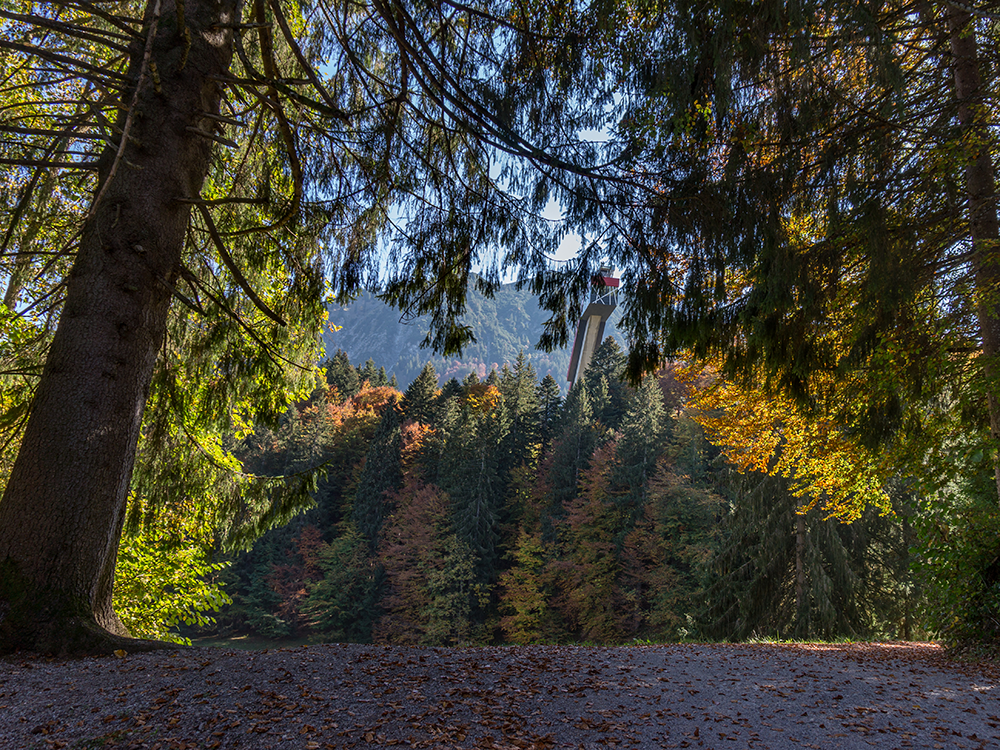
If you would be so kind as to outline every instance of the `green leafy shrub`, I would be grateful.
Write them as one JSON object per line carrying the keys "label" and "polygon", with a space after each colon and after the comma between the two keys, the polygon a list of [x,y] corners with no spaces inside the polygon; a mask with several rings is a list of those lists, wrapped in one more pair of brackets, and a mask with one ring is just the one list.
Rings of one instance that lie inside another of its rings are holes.
{"label": "green leafy shrub", "polygon": [[918,569],[927,585],[929,602],[927,614],[930,628],[950,644],[974,642],[1000,644],[1000,513],[997,508],[992,472],[987,471],[961,484],[948,486],[940,492],[923,500],[917,522],[920,544]]}
{"label": "green leafy shrub", "polygon": [[190,640],[170,630],[179,624],[205,626],[215,622],[207,613],[217,611],[231,600],[215,577],[227,563],[212,563],[204,543],[180,532],[157,528],[123,536],[117,562],[114,595],[114,608],[132,636],[190,644]]}

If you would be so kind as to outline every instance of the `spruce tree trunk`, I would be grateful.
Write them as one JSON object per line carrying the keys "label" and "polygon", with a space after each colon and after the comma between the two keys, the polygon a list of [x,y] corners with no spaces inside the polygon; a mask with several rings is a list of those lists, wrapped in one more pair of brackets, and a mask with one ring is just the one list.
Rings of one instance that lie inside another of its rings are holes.
{"label": "spruce tree trunk", "polygon": [[[190,129],[212,132],[213,124],[202,113],[218,113],[222,86],[211,77],[228,73],[232,54],[232,31],[224,25],[234,22],[235,0],[185,0],[183,11],[188,34],[180,29],[174,0],[150,0],[146,14],[146,33],[160,10],[152,56],[158,75],[142,79],[125,156],[116,165],[114,148],[104,154],[94,205],[84,226],[78,254],[67,284],[66,301],[36,393],[21,446],[0,505],[0,651],[27,649],[65,653],[104,652],[123,643],[127,635],[111,605],[114,569],[143,411],[156,358],[164,336],[172,285],[178,277],[191,206],[175,199],[198,197],[208,168],[213,142]],[[130,80],[138,81],[145,47],[137,43],[129,65]],[[124,92],[123,107],[132,105],[134,89]]]}
{"label": "spruce tree trunk", "polygon": [[[987,380],[987,397],[992,438],[995,444],[1000,443],[1000,399],[996,393],[1000,376],[1000,292],[1000,228],[997,211],[995,177],[991,153],[990,118],[984,99],[984,91],[973,16],[955,5],[948,5],[948,19],[955,97],[959,105],[958,114],[966,150],[966,188],[972,249],[972,263],[975,276],[976,306]],[[996,484],[1000,497],[1000,453],[993,458]]]}

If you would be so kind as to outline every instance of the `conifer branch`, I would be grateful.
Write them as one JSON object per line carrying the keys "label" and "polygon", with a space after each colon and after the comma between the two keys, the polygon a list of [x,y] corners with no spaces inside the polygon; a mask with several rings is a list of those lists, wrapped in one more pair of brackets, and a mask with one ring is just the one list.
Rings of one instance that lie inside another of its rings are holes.
{"label": "conifer branch", "polygon": [[[303,173],[298,157],[295,138],[286,116],[276,89],[269,85],[269,98],[271,107],[278,121],[280,133],[285,146],[293,181],[293,199],[288,211],[276,224],[275,228],[282,226],[298,213],[303,189]],[[270,28],[259,28],[258,34],[264,70],[269,79],[276,80],[280,78],[276,59],[274,53],[273,36]],[[256,18],[262,23],[265,19],[265,11],[264,0],[254,0]]]}
{"label": "conifer branch", "polygon": [[105,30],[74,25],[32,14],[19,14],[4,10],[0,10],[0,18],[5,18],[9,20],[42,28],[48,28],[70,37],[92,41],[125,54],[129,53],[128,47],[109,40],[108,37],[116,38],[120,40],[131,41],[128,37]]}
{"label": "conifer branch", "polygon": [[210,236],[224,263],[232,274],[237,283],[259,310],[281,326],[287,326],[286,322],[268,307],[254,290],[240,270],[232,257],[228,252],[208,209],[204,204],[195,204],[204,219]]}
{"label": "conifer branch", "polygon": [[62,161],[47,159],[17,158],[0,158],[0,165],[11,166],[33,167],[48,168],[60,168],[87,171],[95,171],[99,169],[100,163],[96,161]]}
{"label": "conifer branch", "polygon": [[177,197],[173,199],[175,202],[194,205],[211,206],[230,204],[259,205],[265,205],[267,201],[255,198],[241,198],[235,197],[215,199],[194,199]]}
{"label": "conifer branch", "polygon": [[117,82],[113,85],[118,85],[127,80],[125,75],[108,69],[106,67],[94,66],[72,57],[52,52],[38,47],[0,39],[0,48],[5,48],[24,53],[33,58],[39,58],[57,64],[79,69],[81,71],[80,76],[89,80],[104,82]]}
{"label": "conifer branch", "polygon": [[201,110],[197,111],[198,116],[218,122],[239,127],[245,127],[245,123],[237,119],[228,117],[218,114]]}
{"label": "conifer branch", "polygon": [[74,140],[95,140],[108,141],[107,136],[101,133],[77,132],[71,126],[62,130],[58,130],[39,128],[25,128],[7,125],[0,125],[0,132],[7,133],[12,133],[20,135],[53,136],[60,138],[71,138]]}
{"label": "conifer branch", "polygon": [[120,15],[107,13],[94,4],[85,0],[54,0],[53,4],[68,7],[76,7],[86,11],[110,24],[132,38],[139,39],[143,38],[140,31],[128,25],[142,26],[142,21]]}
{"label": "conifer branch", "polygon": [[[431,47],[420,31],[415,19],[396,3],[392,5],[400,14],[403,23],[397,22],[385,0],[378,0],[375,5],[404,58],[404,64],[412,66],[412,73],[416,76],[431,99],[450,117],[473,130],[479,131],[483,140],[513,156],[525,158],[532,162],[580,176],[615,183],[633,183],[625,178],[599,173],[593,168],[566,161],[527,141],[501,122],[496,115],[473,98],[453,93],[462,91],[462,87]],[[406,30],[414,37],[419,48],[408,42]]]}
{"label": "conifer branch", "polygon": [[236,142],[218,135],[193,126],[186,126],[185,130],[204,138],[214,141],[230,148],[238,148],[238,144]]}
{"label": "conifer branch", "polygon": [[313,86],[327,104],[331,111],[338,114],[341,119],[348,120],[348,115],[338,107],[316,74],[314,67],[306,59],[290,28],[277,0],[268,0],[283,35]]}
{"label": "conifer branch", "polygon": [[170,290],[171,294],[175,297],[193,312],[197,313],[203,317],[207,317],[207,313],[201,305],[197,302],[192,300],[178,290],[175,285],[172,285],[161,277],[158,280]]}
{"label": "conifer branch", "polygon": [[262,349],[269,358],[277,364],[278,360],[282,361],[291,366],[301,370],[308,371],[312,368],[295,362],[284,357],[262,339],[258,333],[234,310],[226,303],[225,299],[212,293],[194,274],[189,271],[185,277],[207,297],[240,326]]}
{"label": "conifer branch", "polygon": [[24,187],[21,195],[16,205],[10,222],[4,235],[3,241],[0,245],[0,257],[5,254],[15,228],[19,223],[26,207],[30,203],[31,197],[44,169],[38,166],[33,172],[29,181]]}

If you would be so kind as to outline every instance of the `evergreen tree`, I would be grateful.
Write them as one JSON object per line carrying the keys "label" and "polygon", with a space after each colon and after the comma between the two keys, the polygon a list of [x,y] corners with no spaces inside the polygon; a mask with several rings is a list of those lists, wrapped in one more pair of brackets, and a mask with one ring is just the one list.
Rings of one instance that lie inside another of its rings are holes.
{"label": "evergreen tree", "polygon": [[521,351],[512,369],[505,365],[499,379],[499,385],[509,425],[501,441],[498,471],[502,501],[500,508],[499,521],[500,546],[505,550],[513,548],[517,532],[517,522],[523,510],[523,500],[530,492],[525,485],[525,478],[536,473],[539,457],[539,414],[537,396],[538,385],[534,369]]}
{"label": "evergreen tree", "polygon": [[441,646],[468,645],[476,639],[478,629],[475,623],[477,612],[482,612],[489,602],[489,588],[481,582],[479,572],[481,557],[455,533],[443,538],[441,565],[434,568],[428,576],[429,603],[428,607],[427,644]]}
{"label": "evergreen tree", "polygon": [[551,606],[557,583],[557,577],[550,566],[551,556],[539,532],[532,534],[521,531],[511,555],[513,566],[502,574],[499,581],[501,589],[500,602],[502,617],[500,623],[506,638],[516,643],[525,644],[560,640],[564,633],[558,614]]}
{"label": "evergreen tree", "polygon": [[642,620],[640,630],[656,638],[669,639],[699,635],[698,620],[704,608],[705,587],[713,554],[718,550],[719,519],[725,501],[711,490],[694,485],[688,477],[676,473],[676,467],[665,457],[659,461],[655,471],[649,478],[646,501],[641,516],[625,538],[623,552],[624,584],[629,599],[638,603]]}
{"label": "evergreen tree", "polygon": [[437,377],[433,364],[428,362],[406,390],[400,403],[404,418],[425,424],[430,425],[436,421],[437,413]]}
{"label": "evergreen tree", "polygon": [[561,402],[559,386],[551,374],[547,374],[536,389],[536,397],[538,402],[539,416],[539,435],[541,455],[548,453],[553,439],[557,436],[561,415]]}
{"label": "evergreen tree", "polygon": [[626,357],[614,337],[608,335],[595,352],[584,374],[591,395],[594,417],[610,430],[618,430],[626,410],[630,390],[623,380],[625,372]]}
{"label": "evergreen tree", "polygon": [[376,367],[374,360],[370,358],[362,365],[357,368],[357,374],[359,381],[363,382],[367,381],[371,387],[377,387],[386,383],[380,383],[380,374]]}
{"label": "evergreen tree", "polygon": [[[702,15],[659,13],[660,33],[650,35],[639,29],[657,22],[651,14],[636,20],[632,38],[652,61],[650,74],[635,83],[656,96],[632,99],[620,134],[636,146],[635,163],[659,179],[672,175],[659,210],[633,214],[632,237],[642,234],[643,253],[622,252],[611,260],[623,266],[636,303],[628,305],[623,322],[633,342],[632,371],[687,352],[713,356],[728,378],[794,398],[804,416],[835,419],[865,446],[894,448],[913,473],[927,471],[923,443],[939,441],[959,399],[963,415],[988,415],[989,420],[964,421],[963,429],[982,438],[1000,433],[1000,406],[996,373],[1000,347],[1000,309],[990,293],[1000,274],[995,252],[1000,231],[996,185],[997,136],[993,100],[997,71],[996,27],[971,5],[911,3],[873,5],[862,17],[851,3],[826,0],[761,17],[714,5],[724,22],[704,24]],[[932,478],[976,470],[953,457],[926,472]],[[914,140],[905,123],[923,122],[923,136]],[[670,124],[647,140],[650,121]]]}
{"label": "evergreen tree", "polygon": [[400,414],[396,403],[392,402],[385,407],[377,430],[369,446],[365,459],[365,463],[360,475],[354,501],[352,519],[359,533],[368,540],[369,548],[373,553],[377,544],[382,523],[386,515],[387,494],[398,488],[403,480],[400,458],[401,443]]}
{"label": "evergreen tree", "polygon": [[755,633],[801,638],[870,637],[886,634],[898,635],[905,614],[906,592],[901,584],[908,579],[908,560],[899,556],[905,537],[902,522],[870,510],[851,525],[824,516],[817,510],[799,514],[801,500],[788,491],[785,480],[758,474],[739,479],[729,514],[723,517],[721,547],[711,569],[706,628],[713,637],[743,639]]}
{"label": "evergreen tree", "polygon": [[370,556],[367,540],[348,522],[331,542],[320,544],[315,553],[319,579],[307,584],[308,595],[301,609],[313,633],[321,635],[326,642],[371,643],[373,622],[379,613],[377,596],[383,576]]}
{"label": "evergreen tree", "polygon": [[357,370],[352,366],[346,353],[342,350],[338,349],[333,358],[327,359],[322,365],[326,370],[326,379],[328,384],[336,388],[341,401],[354,396],[360,388],[360,382]]}
{"label": "evergreen tree", "polygon": [[510,476],[514,469],[523,465],[534,465],[538,455],[539,429],[539,409],[536,372],[521,351],[512,369],[504,368],[499,385],[510,423],[501,446],[501,460],[499,469],[501,480],[505,486],[510,482]]}
{"label": "evergreen tree", "polygon": [[441,486],[451,499],[451,519],[457,538],[474,553],[477,580],[485,585],[495,582],[499,560],[498,544],[500,515],[503,498],[499,472],[501,443],[509,428],[509,414],[497,387],[468,379],[469,383],[462,398],[463,403],[448,434],[438,475]]}
{"label": "evergreen tree", "polygon": [[560,515],[566,503],[576,496],[581,472],[589,466],[590,458],[597,443],[586,379],[578,381],[569,392],[563,407],[562,430],[558,441],[554,444],[547,478],[549,515]]}
{"label": "evergreen tree", "polygon": [[[426,480],[443,487],[447,481],[445,477],[451,458],[447,452],[447,447],[460,420],[462,391],[461,386],[452,378],[438,394],[435,405],[435,428],[425,452],[426,458]],[[452,384],[459,389],[455,394]],[[452,394],[446,398],[446,390]]]}
{"label": "evergreen tree", "polygon": [[231,592],[232,603],[224,609],[218,619],[219,630],[229,633],[253,633],[264,637],[277,639],[292,635],[292,624],[282,614],[284,601],[275,584],[275,570],[289,562],[290,553],[294,554],[295,537],[300,528],[289,525],[271,530],[256,540],[253,548],[238,556],[224,575],[227,590]]}
{"label": "evergreen tree", "polygon": [[[432,312],[427,342],[452,353],[472,337],[460,323],[472,267],[486,265],[480,289],[492,291],[504,254],[481,253],[499,242],[527,275],[541,271],[558,238],[535,213],[537,200],[521,201],[489,171],[497,132],[521,134],[502,149],[535,159],[535,135],[555,133],[566,94],[531,96],[500,68],[517,61],[520,37],[544,26],[518,9],[498,9],[498,16],[399,3],[351,14],[347,33],[331,33],[332,3],[307,13],[296,4],[187,1],[183,3],[135,2],[114,5],[26,3],[25,12],[4,20],[8,75],[0,84],[4,125],[18,135],[2,145],[11,178],[1,187],[5,297],[11,309],[30,311],[3,328],[27,359],[16,372],[42,372],[37,388],[3,384],[9,424],[26,425],[0,508],[3,607],[24,612],[0,622],[4,650],[26,646],[87,649],[123,645],[124,631],[112,608],[113,573],[140,437],[144,456],[176,447],[149,422],[171,419],[174,432],[220,438],[233,416],[250,425],[255,410],[272,423],[293,399],[315,387],[300,365],[314,361],[324,301],[326,267],[338,302],[351,298],[371,275],[386,273],[385,297],[417,313]],[[261,483],[251,501],[247,480],[219,480],[241,486],[249,534],[303,507],[308,476],[290,492],[272,492],[278,483]],[[80,626],[39,622],[63,612],[80,613]],[[381,237],[393,245],[391,263],[383,264]],[[48,603],[37,603],[25,591],[50,591]],[[388,17],[405,18],[405,31],[384,26]],[[448,112],[456,107],[473,115],[459,124]],[[440,145],[414,159],[416,143]],[[390,215],[407,216],[409,226],[398,231]],[[92,137],[110,130],[120,135],[112,140]],[[65,522],[39,523],[63,513]],[[319,72],[310,60],[328,62]]]}
{"label": "evergreen tree", "polygon": [[617,443],[612,476],[616,500],[621,506],[628,519],[626,530],[642,515],[646,500],[647,487],[656,469],[656,464],[666,445],[665,420],[662,391],[656,378],[648,375],[638,389],[629,392],[628,406],[621,423],[621,435]]}
{"label": "evergreen tree", "polygon": [[463,391],[462,384],[455,378],[450,378],[444,385],[441,390],[438,397],[438,402],[442,404],[452,398],[461,395]]}
{"label": "evergreen tree", "polygon": [[602,374],[591,379],[587,384],[590,403],[594,415],[595,425],[600,431],[608,433],[614,433],[614,427],[610,427],[600,419],[600,415],[610,406],[611,394],[607,378]]}

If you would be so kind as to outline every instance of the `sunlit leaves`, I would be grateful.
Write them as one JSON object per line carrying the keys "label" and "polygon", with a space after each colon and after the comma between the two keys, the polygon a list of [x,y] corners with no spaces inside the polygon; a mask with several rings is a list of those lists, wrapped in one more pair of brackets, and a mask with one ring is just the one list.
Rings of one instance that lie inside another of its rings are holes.
{"label": "sunlit leaves", "polygon": [[207,613],[218,610],[231,601],[216,577],[226,565],[212,562],[214,543],[211,524],[206,524],[194,505],[178,503],[160,523],[124,536],[119,553],[114,594],[115,610],[133,637],[156,639],[185,643],[189,641],[171,630],[180,624],[204,626],[214,622]]}
{"label": "sunlit leaves", "polygon": [[720,378],[696,396],[695,403],[701,411],[695,418],[723,448],[728,458],[744,471],[759,471],[789,477],[795,492],[803,498],[804,508],[820,504],[828,513],[853,521],[869,503],[888,512],[890,500],[883,487],[899,468],[886,461],[886,454],[873,451],[854,439],[836,421],[804,413],[794,400],[782,394],[767,394],[763,390],[731,385]]}

